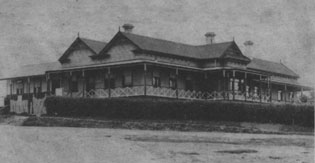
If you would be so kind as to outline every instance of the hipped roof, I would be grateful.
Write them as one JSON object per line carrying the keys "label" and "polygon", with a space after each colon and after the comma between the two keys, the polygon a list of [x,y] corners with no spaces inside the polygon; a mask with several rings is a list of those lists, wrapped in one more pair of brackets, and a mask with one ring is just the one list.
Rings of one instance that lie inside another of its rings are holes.
{"label": "hipped roof", "polygon": [[[227,50],[231,48],[236,49],[240,51],[234,41],[194,46],[196,45],[191,45],[170,41],[143,36],[131,33],[122,32],[118,32],[114,38],[108,43],[79,37],[74,41],[59,60],[67,58],[73,48],[79,43],[83,43],[97,55],[102,55],[102,52],[106,51],[111,45],[111,44],[115,39],[117,37],[123,36],[129,40],[142,50],[162,53],[167,54],[174,55],[196,59],[210,59],[224,57],[230,54],[226,55]],[[232,57],[235,57],[250,61],[250,63],[247,66],[248,69],[258,70],[261,71],[280,74],[295,77],[299,77],[298,75],[283,64],[255,58],[251,60],[251,61],[245,56],[241,54]],[[61,65],[57,61],[52,63],[45,63],[41,64],[24,66],[20,69],[13,73],[10,78],[39,75],[44,75],[46,71],[51,71],[61,69]]]}
{"label": "hipped roof", "polygon": [[232,41],[228,42],[217,43],[202,45],[195,46],[176,42],[159,39],[145,36],[135,34],[131,33],[121,32],[122,35],[126,37],[140,48],[140,49],[154,52],[158,52],[166,54],[170,54],[180,56],[198,59],[208,59],[217,58],[221,57],[228,48],[232,46],[232,45],[236,43]]}
{"label": "hipped roof", "polygon": [[16,69],[13,70],[10,74],[10,76],[5,76],[1,78],[3,79],[17,78],[21,77],[36,76],[45,75],[45,72],[48,71],[57,70],[61,69],[61,64],[58,62],[51,62],[47,63],[44,63],[28,65],[21,66],[20,68]]}
{"label": "hipped roof", "polygon": [[299,77],[298,75],[282,63],[279,63],[265,60],[256,58],[253,58],[249,64],[248,63],[247,68],[257,70],[273,73],[281,74],[290,76],[295,77]]}

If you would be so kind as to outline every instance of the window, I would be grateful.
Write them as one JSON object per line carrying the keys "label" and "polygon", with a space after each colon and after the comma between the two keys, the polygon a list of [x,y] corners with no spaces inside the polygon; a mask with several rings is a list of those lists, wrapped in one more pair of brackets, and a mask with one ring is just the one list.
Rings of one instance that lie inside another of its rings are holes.
{"label": "window", "polygon": [[34,97],[38,98],[40,95],[42,91],[41,84],[41,80],[39,79],[35,79],[34,84],[33,91]]}
{"label": "window", "polygon": [[293,101],[294,99],[294,94],[295,93],[291,92],[290,91],[289,96],[290,101]]}
{"label": "window", "polygon": [[158,71],[154,71],[153,73],[152,82],[153,87],[161,87],[160,73]]}
{"label": "window", "polygon": [[19,95],[23,94],[23,88],[17,88],[16,93],[17,91],[17,95]]}
{"label": "window", "polygon": [[132,71],[128,70],[127,70],[125,71],[124,71],[122,80],[123,84],[122,82],[123,87],[128,87],[132,86]]}
{"label": "window", "polygon": [[108,89],[108,85],[111,89],[115,88],[115,80],[113,76],[110,76],[110,78],[108,81],[109,76],[106,76],[105,83],[105,89]]}
{"label": "window", "polygon": [[241,79],[238,85],[239,89],[239,90],[244,91],[245,90],[245,86],[244,79]]}
{"label": "window", "polygon": [[229,90],[233,90],[233,80],[234,79],[230,78],[229,86]]}
{"label": "window", "polygon": [[86,87],[87,91],[94,90],[95,88],[95,77],[94,76],[90,76],[88,79]]}
{"label": "window", "polygon": [[282,99],[282,91],[280,89],[278,92],[278,101],[281,101]]}
{"label": "window", "polygon": [[258,96],[258,87],[255,86],[254,89],[254,96]]}
{"label": "window", "polygon": [[34,94],[38,94],[41,93],[41,87],[34,87]]}
{"label": "window", "polygon": [[169,82],[170,88],[175,89],[177,88],[177,82],[176,78],[170,78]]}
{"label": "window", "polygon": [[188,75],[187,77],[186,75],[185,85],[185,89],[188,90],[193,90],[193,83],[192,79],[190,75]]}
{"label": "window", "polygon": [[77,76],[72,76],[71,83],[71,89],[70,87],[71,91],[72,92],[77,92],[78,90],[78,81]]}
{"label": "window", "polygon": [[17,95],[20,95],[24,93],[23,84],[23,82],[21,81],[17,81],[16,92]]}
{"label": "window", "polygon": [[249,86],[245,86],[246,91],[245,89],[246,93],[247,98],[249,95]]}
{"label": "window", "polygon": [[240,84],[239,79],[234,79],[234,89],[235,91],[239,91],[240,90],[239,85]]}
{"label": "window", "polygon": [[169,82],[169,87],[172,89],[176,89],[177,87],[177,80],[175,74],[171,73],[170,75]]}

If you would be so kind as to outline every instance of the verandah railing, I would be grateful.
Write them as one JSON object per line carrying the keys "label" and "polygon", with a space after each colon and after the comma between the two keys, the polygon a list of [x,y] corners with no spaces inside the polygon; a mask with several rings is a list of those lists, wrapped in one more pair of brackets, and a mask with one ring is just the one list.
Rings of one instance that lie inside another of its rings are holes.
{"label": "verandah railing", "polygon": [[[264,102],[270,102],[270,96],[266,94],[261,95],[247,92],[247,93],[239,91],[214,91],[210,92],[206,91],[186,90],[182,89],[174,89],[166,87],[140,86],[134,86],[132,87],[120,87],[109,89],[100,88],[98,89],[92,89],[88,91],[80,91],[71,93],[67,91],[63,91],[63,96],[97,98],[119,97],[142,96],[146,95],[148,96],[167,97],[169,98],[188,99],[215,100],[237,100],[241,101]],[[234,93],[234,98],[233,96]]]}

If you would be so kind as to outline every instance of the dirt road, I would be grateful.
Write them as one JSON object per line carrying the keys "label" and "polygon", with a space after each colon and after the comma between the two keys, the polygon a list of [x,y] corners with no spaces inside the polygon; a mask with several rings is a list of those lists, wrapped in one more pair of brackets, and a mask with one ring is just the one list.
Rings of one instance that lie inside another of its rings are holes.
{"label": "dirt road", "polygon": [[87,162],[96,163],[100,162],[104,163],[139,163],[162,162],[160,163],[176,162],[180,163],[191,162],[240,162],[244,163],[249,162],[313,162],[314,152],[314,143],[313,136],[289,135],[238,134],[233,133],[199,132],[150,131],[136,130],[110,129],[96,129],[56,127],[24,127],[8,125],[0,125],[0,163],[41,163],[46,162],[55,163],[59,162],[72,163],[83,163]]}

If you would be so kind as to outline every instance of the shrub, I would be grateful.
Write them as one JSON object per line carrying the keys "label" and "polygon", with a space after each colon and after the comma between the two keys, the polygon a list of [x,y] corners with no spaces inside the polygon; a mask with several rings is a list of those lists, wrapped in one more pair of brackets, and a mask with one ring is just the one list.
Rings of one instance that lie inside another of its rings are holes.
{"label": "shrub", "polygon": [[312,106],[287,104],[283,105],[235,102],[219,101],[175,100],[170,100],[143,98],[119,98],[107,99],[85,98],[53,97],[48,97],[45,102],[45,105],[47,109],[47,115],[52,116],[84,117],[99,116],[110,119],[140,119],[163,120],[190,120],[213,121],[255,122],[266,123],[295,124],[305,126],[314,126],[314,110]]}

